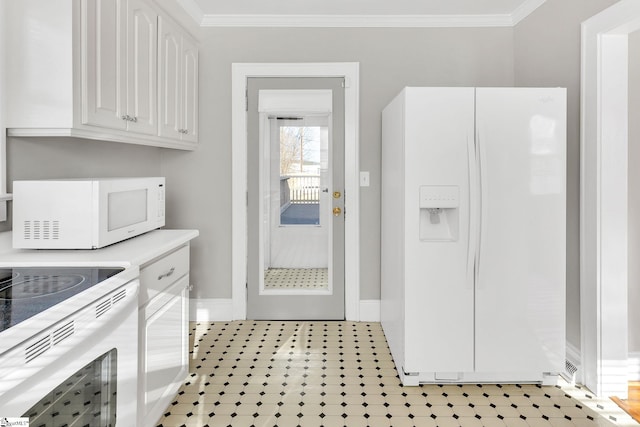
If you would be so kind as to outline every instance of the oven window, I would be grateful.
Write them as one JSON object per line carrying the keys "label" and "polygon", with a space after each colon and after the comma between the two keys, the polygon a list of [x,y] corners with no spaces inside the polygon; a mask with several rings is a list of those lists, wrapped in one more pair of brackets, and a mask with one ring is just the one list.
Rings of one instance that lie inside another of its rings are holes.
{"label": "oven window", "polygon": [[88,364],[70,377],[45,396],[22,416],[28,417],[30,426],[45,427],[56,427],[61,425],[91,427],[108,427],[116,425],[117,350],[114,348]]}
{"label": "oven window", "polygon": [[147,189],[133,190],[128,191],[112,192],[108,194],[108,231],[115,230],[135,224],[141,223],[147,221]]}

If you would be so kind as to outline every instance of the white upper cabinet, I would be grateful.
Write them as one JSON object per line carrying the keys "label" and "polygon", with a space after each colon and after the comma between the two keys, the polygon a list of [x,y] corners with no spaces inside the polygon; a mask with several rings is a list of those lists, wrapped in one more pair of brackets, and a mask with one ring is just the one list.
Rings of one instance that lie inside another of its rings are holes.
{"label": "white upper cabinet", "polygon": [[128,122],[128,129],[132,131],[154,135],[158,134],[157,81],[158,13],[146,0],[127,0],[127,7],[127,88],[126,111],[123,119]]}
{"label": "white upper cabinet", "polygon": [[123,120],[127,93],[126,70],[126,18],[124,11],[119,2],[111,0],[96,0],[83,3],[81,44],[81,50],[83,77],[82,104],[82,123],[116,129],[127,129],[127,122]]}
{"label": "white upper cabinet", "polygon": [[178,131],[182,129],[180,113],[181,109],[180,102],[181,82],[181,67],[180,65],[182,40],[181,32],[169,21],[160,16],[159,21],[159,59],[158,63],[159,77],[159,114],[160,118],[159,135],[173,138],[181,138],[182,134]]}
{"label": "white upper cabinet", "polygon": [[182,54],[182,67],[183,73],[182,86],[183,90],[182,94],[183,106],[182,112],[183,124],[183,140],[196,143],[199,137],[198,128],[198,50],[195,43],[187,37],[183,37]]}
{"label": "white upper cabinet", "polygon": [[168,19],[159,16],[159,101],[160,121],[159,132],[161,136],[178,139],[187,142],[198,142],[198,52],[195,44],[188,35]]}
{"label": "white upper cabinet", "polygon": [[[183,29],[168,18],[152,0],[22,0],[8,4],[5,23],[8,29],[7,58],[14,58],[7,74],[7,105],[12,105],[7,121],[8,134],[12,136],[67,136],[184,149],[195,149],[198,137],[197,122],[198,95],[197,90],[198,57],[197,46]],[[173,41],[160,29],[170,27]],[[167,132],[172,126],[176,132]]]}
{"label": "white upper cabinet", "polygon": [[86,2],[82,8],[82,47],[81,51],[83,74],[85,83],[83,92],[82,103],[83,112],[82,123],[114,129],[120,129],[152,135],[157,134],[157,27],[158,15],[150,3],[144,0],[97,0]]}

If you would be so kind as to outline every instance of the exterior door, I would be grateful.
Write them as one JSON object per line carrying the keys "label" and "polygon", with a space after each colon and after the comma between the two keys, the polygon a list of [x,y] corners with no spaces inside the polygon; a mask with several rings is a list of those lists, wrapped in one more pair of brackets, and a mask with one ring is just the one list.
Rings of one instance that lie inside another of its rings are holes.
{"label": "exterior door", "polygon": [[344,99],[343,78],[249,78],[247,83],[248,133],[248,226],[247,318],[254,319],[292,320],[303,319],[343,320],[344,316]]}

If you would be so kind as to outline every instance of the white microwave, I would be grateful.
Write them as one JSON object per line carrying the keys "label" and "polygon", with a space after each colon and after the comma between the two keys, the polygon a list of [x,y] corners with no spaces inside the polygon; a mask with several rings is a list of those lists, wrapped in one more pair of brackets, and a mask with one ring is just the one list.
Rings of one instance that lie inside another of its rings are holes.
{"label": "white microwave", "polygon": [[145,177],[143,178],[99,178],[56,180],[26,180],[13,182],[13,247],[28,249],[97,249],[132,237],[165,226],[165,177]]}

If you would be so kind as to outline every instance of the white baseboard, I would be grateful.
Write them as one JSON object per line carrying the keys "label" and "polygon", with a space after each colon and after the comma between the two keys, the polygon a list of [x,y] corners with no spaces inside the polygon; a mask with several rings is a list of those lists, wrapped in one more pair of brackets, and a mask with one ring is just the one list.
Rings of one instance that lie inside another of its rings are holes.
{"label": "white baseboard", "polygon": [[640,352],[630,352],[628,360],[629,372],[629,381],[640,381]]}
{"label": "white baseboard", "polygon": [[380,322],[380,300],[360,300],[360,321],[365,322]]}
{"label": "white baseboard", "polygon": [[573,363],[576,367],[580,367],[581,359],[581,353],[579,349],[570,343],[568,341],[566,344],[566,359]]}
{"label": "white baseboard", "polygon": [[[229,321],[233,320],[233,306],[232,299],[221,299],[212,298],[208,299],[190,299],[190,321]],[[360,321],[367,322],[380,322],[380,300],[360,300]]]}
{"label": "white baseboard", "polygon": [[211,298],[207,299],[190,299],[190,310],[189,317],[190,321],[212,322],[213,321],[231,321],[233,318],[233,308],[232,299],[226,299]]}
{"label": "white baseboard", "polygon": [[[583,383],[582,377],[583,371],[580,369],[581,365],[581,354],[579,349],[567,341],[566,344],[566,353],[565,358],[568,363],[565,367],[565,371],[560,374],[570,383]],[[575,370],[569,369],[569,364],[571,364]]]}

